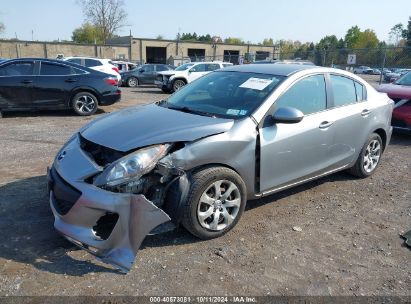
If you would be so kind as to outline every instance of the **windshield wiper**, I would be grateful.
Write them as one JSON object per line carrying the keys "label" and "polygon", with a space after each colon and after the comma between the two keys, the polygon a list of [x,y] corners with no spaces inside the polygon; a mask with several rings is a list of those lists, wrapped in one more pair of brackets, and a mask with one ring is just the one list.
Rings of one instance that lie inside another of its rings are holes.
{"label": "windshield wiper", "polygon": [[172,106],[168,106],[169,109],[176,110],[187,113],[197,114],[198,115],[212,117],[216,117],[216,115],[212,113],[202,111],[198,110],[192,109],[186,106],[180,107]]}

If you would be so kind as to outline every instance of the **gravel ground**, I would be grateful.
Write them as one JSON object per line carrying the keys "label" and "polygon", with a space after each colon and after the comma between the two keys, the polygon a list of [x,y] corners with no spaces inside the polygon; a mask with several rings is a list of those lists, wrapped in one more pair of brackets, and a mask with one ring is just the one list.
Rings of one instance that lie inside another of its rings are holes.
{"label": "gravel ground", "polygon": [[[373,177],[366,179],[357,179],[345,173],[340,173],[255,201],[248,202],[247,209],[236,228],[221,238],[209,241],[200,241],[190,235],[183,228],[166,234],[146,237],[132,271],[126,275],[120,274],[111,267],[99,262],[91,255],[74,247],[54,231],[52,215],[48,205],[45,171],[59,148],[77,129],[92,118],[78,117],[69,112],[35,112],[31,113],[8,113],[0,122],[0,232],[0,295],[206,295],[358,295],[411,296],[411,252],[399,235],[411,228],[411,136],[394,134],[390,145],[383,156],[381,165]],[[145,87],[134,89],[125,88],[122,102],[104,109],[98,113],[109,112],[135,104],[143,104],[166,97],[156,88]]]}

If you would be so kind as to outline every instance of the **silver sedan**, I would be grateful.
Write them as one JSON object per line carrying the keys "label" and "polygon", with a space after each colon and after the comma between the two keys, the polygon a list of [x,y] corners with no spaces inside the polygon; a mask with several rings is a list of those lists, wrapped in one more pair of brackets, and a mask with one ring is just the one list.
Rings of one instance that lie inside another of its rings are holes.
{"label": "silver sedan", "polygon": [[262,64],[231,67],[210,73],[175,93],[165,100],[145,106],[131,108],[102,117],[86,125],[62,147],[49,171],[49,185],[50,203],[55,219],[54,227],[69,240],[100,258],[124,271],[131,269],[137,251],[146,235],[167,231],[181,224],[191,233],[202,239],[218,238],[234,227],[243,213],[247,200],[258,198],[342,170],[349,170],[353,175],[364,178],[374,174],[393,131],[390,125],[393,103],[385,94],[379,93],[357,76],[341,70],[311,66],[286,64]]}

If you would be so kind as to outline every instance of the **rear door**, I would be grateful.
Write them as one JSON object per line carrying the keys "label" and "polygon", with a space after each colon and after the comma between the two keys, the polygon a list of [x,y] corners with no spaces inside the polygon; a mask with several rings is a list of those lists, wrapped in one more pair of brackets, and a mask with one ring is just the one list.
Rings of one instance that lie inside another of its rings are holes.
{"label": "rear door", "polygon": [[334,133],[332,142],[329,148],[329,156],[330,165],[335,168],[348,164],[355,160],[363,146],[368,135],[370,123],[375,113],[373,113],[373,105],[367,99],[366,88],[359,82],[346,76],[330,74],[328,79],[331,93],[331,101],[330,118],[333,124]]}
{"label": "rear door", "polygon": [[1,66],[0,69],[0,108],[32,108],[33,87],[35,68],[35,62],[31,60],[25,61],[13,61]]}
{"label": "rear door", "polygon": [[40,64],[40,72],[35,81],[33,97],[33,105],[38,108],[54,106],[55,107],[64,107],[67,103],[73,88],[78,85],[79,75],[75,73],[75,69],[68,65],[53,62],[41,61]]}

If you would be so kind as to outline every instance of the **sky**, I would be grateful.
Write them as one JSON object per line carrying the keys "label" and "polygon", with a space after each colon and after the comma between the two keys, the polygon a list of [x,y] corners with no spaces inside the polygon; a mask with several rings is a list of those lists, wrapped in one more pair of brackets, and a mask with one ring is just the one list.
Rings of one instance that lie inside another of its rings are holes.
{"label": "sky", "polygon": [[[394,5],[388,1],[379,0],[314,0],[310,1],[302,0],[287,1],[283,0],[166,0],[124,0],[128,16],[127,25],[117,34],[129,36],[130,30],[134,37],[145,38],[154,38],[161,34],[165,39],[175,39],[177,32],[195,32],[199,34],[209,34],[222,37],[238,37],[253,43],[262,42],[264,38],[295,40],[303,42],[318,42],[323,36],[335,34],[338,38],[344,37],[347,30],[352,26],[357,25],[363,30],[369,28],[374,30],[380,40],[389,41],[389,30],[397,23],[406,24],[411,14],[411,0],[396,0]],[[74,29],[81,26],[84,21],[82,9],[77,0],[0,0],[0,20],[6,26],[6,30],[0,38],[17,38],[21,40],[37,40],[41,41],[70,40]]]}

